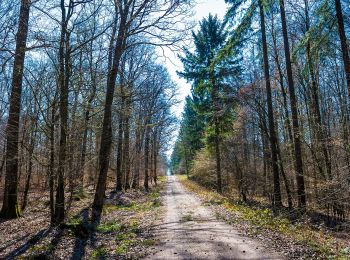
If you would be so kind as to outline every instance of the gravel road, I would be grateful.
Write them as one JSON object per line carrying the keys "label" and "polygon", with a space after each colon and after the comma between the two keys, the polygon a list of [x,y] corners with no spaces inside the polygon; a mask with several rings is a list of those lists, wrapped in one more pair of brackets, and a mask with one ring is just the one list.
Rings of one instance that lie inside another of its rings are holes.
{"label": "gravel road", "polygon": [[217,220],[214,213],[207,207],[193,194],[185,189],[176,178],[176,176],[169,176],[166,185],[166,192],[164,200],[167,209],[162,223],[155,227],[156,236],[160,241],[155,247],[150,255],[145,259],[284,259],[279,254],[270,249],[266,248],[259,242],[245,236],[226,223],[222,221]]}

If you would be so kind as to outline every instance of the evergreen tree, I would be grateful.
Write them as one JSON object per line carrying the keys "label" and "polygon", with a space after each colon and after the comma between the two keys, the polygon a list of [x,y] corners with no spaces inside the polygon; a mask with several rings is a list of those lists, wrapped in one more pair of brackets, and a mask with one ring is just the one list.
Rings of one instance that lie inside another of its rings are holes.
{"label": "evergreen tree", "polygon": [[196,97],[191,98],[190,96],[187,96],[184,110],[183,115],[183,120],[181,128],[182,143],[183,142],[187,148],[188,152],[187,154],[189,161],[193,160],[195,153],[204,146],[203,141],[203,137],[206,124],[205,121],[205,117],[195,108],[199,105]]}
{"label": "evergreen tree", "polygon": [[205,116],[196,109],[199,105],[199,100],[196,96],[192,97],[187,95],[185,102],[184,111],[182,115],[182,120],[178,138],[175,144],[175,147],[171,158],[172,172],[177,172],[184,163],[186,170],[186,174],[190,173],[189,172],[189,167],[197,151],[204,147],[204,133],[206,125],[205,120]]}
{"label": "evergreen tree", "polygon": [[200,23],[200,28],[197,33],[192,32],[195,48],[193,53],[185,48],[185,56],[180,58],[184,66],[184,71],[177,73],[193,83],[192,92],[194,99],[196,99],[195,108],[206,120],[206,143],[208,148],[213,148],[215,155],[216,161],[217,191],[222,193],[220,144],[222,139],[222,135],[230,125],[227,121],[232,115],[232,101],[230,94],[232,90],[227,80],[237,76],[239,72],[238,60],[236,56],[230,56],[212,66],[211,65],[219,50],[225,45],[227,37],[227,32],[224,28],[225,24],[220,21],[217,17],[210,14],[207,18],[203,19]]}

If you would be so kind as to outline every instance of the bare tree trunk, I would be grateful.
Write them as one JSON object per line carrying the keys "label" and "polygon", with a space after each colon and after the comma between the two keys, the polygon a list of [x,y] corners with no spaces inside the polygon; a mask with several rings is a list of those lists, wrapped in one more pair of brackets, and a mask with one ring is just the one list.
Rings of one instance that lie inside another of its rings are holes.
{"label": "bare tree trunk", "polygon": [[55,206],[54,190],[55,182],[56,180],[54,172],[54,166],[55,158],[54,160],[55,152],[54,148],[55,142],[54,135],[55,127],[56,115],[55,117],[56,109],[56,101],[54,100],[52,104],[51,117],[50,127],[49,131],[50,135],[49,137],[50,145],[50,158],[48,171],[50,195],[50,212],[51,220],[50,218],[51,223],[54,223],[55,217],[55,211],[54,204]]}
{"label": "bare tree trunk", "polygon": [[[93,69],[92,42],[91,44],[91,50],[89,62],[89,66],[91,78],[91,91],[86,107],[84,121],[84,125],[83,136],[81,153],[80,172],[81,183],[81,187],[84,188],[84,172],[86,157],[87,145],[87,141],[89,125],[90,117],[90,113],[92,109],[92,103],[95,98],[96,94],[97,85],[96,74]],[[113,31],[112,34],[114,37],[115,31],[115,27],[113,27]]]}
{"label": "bare tree trunk", "polygon": [[55,212],[54,225],[60,224],[64,220],[65,216],[65,210],[64,179],[66,163],[66,152],[68,117],[68,87],[66,77],[68,77],[67,73],[66,62],[67,62],[66,57],[67,49],[65,49],[65,44],[68,39],[67,34],[67,29],[66,12],[64,0],[61,0],[61,10],[62,14],[61,23],[61,32],[59,52],[59,73],[58,80],[60,95],[59,109],[60,121],[60,130],[59,153],[57,175],[56,199],[55,202]]}
{"label": "bare tree trunk", "polygon": [[[123,114],[123,99],[122,97],[121,111],[119,114],[118,130],[117,141],[117,150],[116,169],[116,190],[117,192],[122,191],[123,187],[123,176],[122,167],[123,161],[122,161],[123,141]],[[122,84],[121,83],[121,88],[124,88],[122,86]],[[121,89],[121,93],[123,90]]]}
{"label": "bare tree trunk", "polygon": [[278,165],[277,140],[275,128],[274,115],[271,90],[270,77],[269,66],[267,45],[265,25],[264,9],[261,0],[259,0],[260,19],[262,36],[263,55],[264,63],[264,69],[265,81],[267,96],[268,117],[269,127],[269,131],[271,154],[273,175],[274,181],[274,204],[273,206],[278,208],[282,207],[282,202],[280,186],[279,172]]}
{"label": "bare tree trunk", "polygon": [[[67,137],[67,149],[66,147],[67,153],[67,169],[69,192],[69,204],[71,204],[73,196],[74,191],[77,186],[77,180],[80,176],[75,175],[78,171],[77,165],[81,166],[80,165],[79,158],[75,159],[78,161],[76,164],[73,157],[76,156],[76,148],[80,146],[78,146],[79,135],[76,129],[76,116],[78,101],[78,97],[82,84],[80,83],[74,91],[74,100],[73,105],[71,109],[71,125],[70,132]],[[71,68],[71,64],[67,65],[67,67]],[[71,71],[69,71],[67,75],[71,75]],[[80,54],[80,60],[82,57],[81,52]],[[67,80],[67,86],[69,83],[67,78]],[[82,64],[81,60],[79,63]],[[79,182],[82,183],[81,179]]]}
{"label": "bare tree trunk", "polygon": [[281,65],[279,60],[279,56],[277,47],[276,38],[274,31],[274,21],[272,21],[272,39],[274,52],[275,60],[276,65],[278,70],[278,74],[280,79],[280,85],[283,98],[283,105],[285,116],[285,126],[287,129],[290,144],[291,143],[293,143],[293,139],[292,132],[290,124],[290,118],[288,109],[287,98],[287,94],[284,86],[284,82],[282,70]]}
{"label": "bare tree trunk", "polygon": [[124,166],[125,184],[125,190],[130,189],[130,160],[129,156],[130,142],[130,130],[129,115],[127,115],[124,121],[124,154],[123,158],[124,162]]}
{"label": "bare tree trunk", "polygon": [[3,169],[4,169],[5,161],[6,146],[4,144],[3,148],[3,152],[4,156],[3,154],[2,160],[0,166],[0,183],[2,183]]}
{"label": "bare tree trunk", "polygon": [[129,5],[127,4],[124,10],[120,14],[120,20],[118,34],[116,44],[114,50],[112,66],[109,68],[107,84],[106,97],[102,130],[100,147],[99,160],[99,174],[95,194],[93,205],[93,220],[96,221],[100,216],[102,210],[104,199],[106,186],[107,174],[109,165],[111,144],[112,142],[112,107],[116,78],[118,72],[120,61],[123,51],[125,47],[125,42],[126,24]]}
{"label": "bare tree trunk", "polygon": [[[139,177],[140,165],[141,147],[141,136],[140,127],[138,126],[136,127],[135,140],[135,152],[134,169],[133,180],[132,184],[132,188],[135,189],[139,188]],[[141,124],[140,120],[139,120],[137,124]]]}
{"label": "bare tree trunk", "polygon": [[153,136],[151,139],[151,133],[150,136],[150,153],[149,157],[150,156],[149,160],[150,166],[150,173],[149,175],[150,183],[153,184],[154,168],[153,169],[154,153],[154,143]]}
{"label": "bare tree trunk", "polygon": [[280,147],[278,143],[277,144],[277,148],[278,158],[279,166],[282,177],[284,181],[287,196],[288,208],[290,210],[294,209],[293,208],[293,205],[291,192],[289,182],[289,180],[284,170],[283,164]]}
{"label": "bare tree trunk", "polygon": [[154,184],[157,185],[157,159],[158,155],[157,140],[157,129],[155,129],[155,131],[153,139],[153,176]]}
{"label": "bare tree trunk", "polygon": [[145,146],[144,151],[145,155],[144,162],[144,175],[145,173],[144,180],[144,187],[146,191],[149,191],[149,145],[150,133],[149,135],[150,130],[149,127],[150,127],[148,122],[147,121],[145,128],[146,126],[145,135]]}
{"label": "bare tree trunk", "polygon": [[266,135],[261,123],[262,119],[260,117],[260,122],[259,124],[260,128],[262,144],[263,158],[263,183],[263,196],[267,196],[268,194],[267,183],[268,185],[268,174],[269,156],[270,158],[269,154]]}
{"label": "bare tree trunk", "polygon": [[84,171],[86,158],[87,142],[87,137],[88,133],[90,116],[90,112],[92,108],[92,103],[95,97],[96,91],[96,84],[94,81],[96,80],[93,80],[92,89],[91,95],[90,95],[85,113],[84,129],[83,136],[82,146],[81,159],[80,169],[81,181],[81,187],[84,187]]}
{"label": "bare tree trunk", "polygon": [[282,28],[285,54],[287,75],[288,83],[290,98],[290,102],[292,114],[292,121],[294,138],[294,149],[295,165],[297,185],[298,201],[298,207],[303,211],[306,207],[306,199],[305,188],[303,167],[300,135],[301,135],[299,127],[298,110],[297,101],[295,91],[291,62],[289,42],[288,41],[288,35],[286,19],[284,0],[279,0],[280,8]]}
{"label": "bare tree trunk", "polygon": [[338,31],[340,39],[341,45],[342,54],[343,58],[344,68],[346,76],[346,80],[348,88],[348,94],[350,99],[350,64],[349,51],[346,34],[345,33],[344,22],[342,10],[341,1],[339,0],[335,0],[336,13],[338,25]]}
{"label": "bare tree trunk", "polygon": [[18,151],[19,125],[21,105],[22,85],[26,43],[27,39],[29,16],[31,1],[29,0],[22,0],[21,3],[19,18],[18,29],[16,36],[16,46],[12,78],[12,86],[10,98],[10,103],[9,114],[6,132],[6,168],[4,198],[0,215],[4,218],[11,219],[20,217],[20,212],[17,199],[18,171]]}
{"label": "bare tree trunk", "polygon": [[[25,184],[24,192],[23,196],[23,200],[21,208],[22,211],[24,211],[27,205],[28,201],[28,196],[33,167],[33,155],[35,143],[35,137],[36,137],[35,133],[36,119],[32,119],[31,122],[32,120],[31,124],[32,130],[30,134],[30,142],[28,152],[28,159],[29,163],[27,176]],[[37,116],[34,113],[33,117]],[[36,113],[36,111],[33,112]]]}

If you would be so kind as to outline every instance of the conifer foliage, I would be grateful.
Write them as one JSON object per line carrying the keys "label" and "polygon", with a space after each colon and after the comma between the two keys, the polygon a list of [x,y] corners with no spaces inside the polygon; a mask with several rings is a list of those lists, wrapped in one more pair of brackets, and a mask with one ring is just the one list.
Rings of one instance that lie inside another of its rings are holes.
{"label": "conifer foliage", "polygon": [[[197,102],[187,102],[192,98],[188,97],[187,99],[184,117],[184,125],[188,124],[188,121],[194,121],[188,113],[192,106],[205,120],[205,127],[204,140],[208,148],[212,150],[215,155],[216,161],[216,176],[217,180],[216,187],[219,192],[222,192],[221,159],[221,145],[224,133],[230,130],[230,121],[233,115],[232,94],[233,92],[231,86],[228,82],[237,77],[239,70],[238,61],[238,57],[229,57],[218,63],[212,68],[211,65],[219,50],[225,45],[228,33],[224,28],[224,24],[215,16],[210,15],[200,22],[200,29],[196,32],[192,32],[195,49],[193,53],[186,49],[184,50],[185,56],[180,58],[184,66],[184,71],[177,73],[181,76],[192,82],[193,99]],[[183,142],[194,137],[197,133],[183,132]],[[191,151],[195,151],[199,149],[196,143],[192,143]]]}

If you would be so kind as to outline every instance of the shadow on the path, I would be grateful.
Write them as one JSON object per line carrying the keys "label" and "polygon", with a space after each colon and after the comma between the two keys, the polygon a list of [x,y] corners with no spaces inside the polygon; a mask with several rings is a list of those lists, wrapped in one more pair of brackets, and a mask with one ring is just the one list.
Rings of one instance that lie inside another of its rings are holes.
{"label": "shadow on the path", "polygon": [[89,235],[89,228],[90,230],[89,223],[89,208],[85,208],[79,213],[75,216],[81,218],[81,228],[80,234],[78,233],[75,234],[76,237],[73,252],[73,256],[72,254],[71,259],[82,259],[85,254],[87,243],[90,236]]}
{"label": "shadow on the path", "polygon": [[86,247],[89,241],[89,243],[91,247],[95,248],[97,239],[96,236],[96,231],[97,227],[100,223],[101,217],[101,212],[99,212],[93,216],[93,221],[90,221],[89,217],[89,213],[90,207],[87,207],[75,216],[81,219],[80,230],[80,231],[75,233],[76,238],[75,239],[75,243],[72,256],[71,255],[71,259],[82,259],[85,255]]}
{"label": "shadow on the path", "polygon": [[4,245],[5,246],[0,247],[0,253],[4,251],[7,248],[15,244],[20,241],[22,241],[31,235],[27,234],[25,234],[25,235],[21,237],[11,241],[12,242]]}
{"label": "shadow on the path", "polygon": [[[100,214],[93,223],[90,222],[89,217],[89,207],[86,207],[73,217],[78,218],[82,221],[77,225],[71,225],[64,223],[56,228],[51,227],[46,229],[41,230],[22,245],[18,247],[4,257],[4,259],[13,259],[22,255],[28,251],[32,247],[36,245],[51,233],[52,234],[52,238],[50,243],[48,249],[41,252],[33,253],[30,257],[30,259],[47,259],[54,258],[55,251],[57,247],[62,240],[65,230],[69,229],[73,232],[75,236],[75,240],[73,253],[69,259],[83,259],[85,255],[87,245],[89,240],[91,246],[95,248],[96,240],[96,228],[99,224],[100,220]],[[26,238],[28,235],[18,238],[17,242],[21,240]],[[9,245],[0,248],[0,252],[7,248]]]}
{"label": "shadow on the path", "polygon": [[[82,221],[74,230],[75,236],[75,242],[72,256],[69,258],[74,260],[83,259],[85,255],[86,250],[86,246],[89,244],[92,248],[95,248],[97,239],[96,234],[96,230],[101,221],[101,217],[102,211],[95,211],[90,207],[86,207],[73,217],[78,218]],[[91,219],[89,218],[90,208],[91,210]]]}
{"label": "shadow on the path", "polygon": [[36,244],[44,238],[50,233],[51,229],[52,228],[47,228],[49,229],[42,229],[25,243],[21,246],[15,249],[11,252],[5,256],[5,259],[12,259],[19,256],[24,253],[30,248]]}

